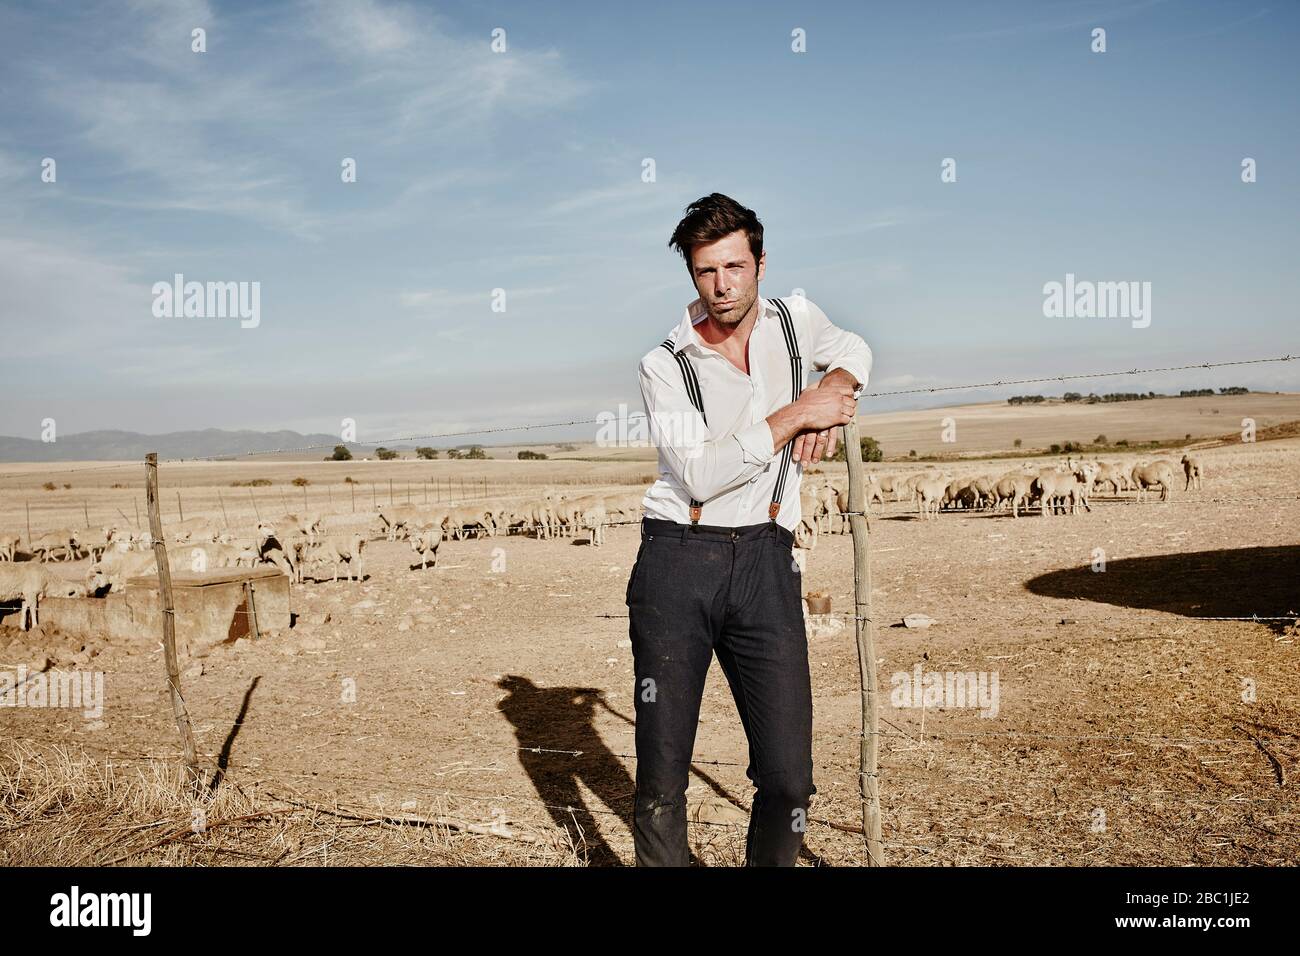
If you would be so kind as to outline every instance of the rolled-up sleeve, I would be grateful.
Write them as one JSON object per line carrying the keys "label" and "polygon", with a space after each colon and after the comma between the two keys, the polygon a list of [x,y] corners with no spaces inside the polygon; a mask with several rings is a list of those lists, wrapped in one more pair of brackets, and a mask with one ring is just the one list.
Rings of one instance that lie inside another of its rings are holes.
{"label": "rolled-up sleeve", "polygon": [[862,385],[867,384],[873,358],[870,348],[861,336],[833,325],[823,311],[811,301],[805,300],[812,336],[814,369],[827,372],[841,368],[849,372]]}
{"label": "rolled-up sleeve", "polygon": [[651,440],[658,450],[661,460],[688,494],[698,501],[704,502],[746,482],[761,470],[774,456],[772,433],[765,419],[721,439],[709,440],[707,425],[688,397],[676,363],[664,350],[661,362],[652,361],[650,355],[643,359],[638,368],[641,392],[648,418]]}

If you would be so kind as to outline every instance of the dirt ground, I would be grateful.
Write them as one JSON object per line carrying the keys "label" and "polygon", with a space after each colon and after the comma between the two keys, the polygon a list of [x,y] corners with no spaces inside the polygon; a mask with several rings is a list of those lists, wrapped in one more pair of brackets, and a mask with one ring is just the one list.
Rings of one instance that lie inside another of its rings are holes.
{"label": "dirt ground", "polygon": [[[925,522],[894,502],[871,521],[873,612],[881,688],[881,790],[886,860],[905,865],[1292,865],[1300,855],[1296,779],[1300,774],[1300,675],[1294,626],[1287,622],[1206,619],[1300,614],[1300,440],[1208,449],[1206,485],[1167,504],[1095,499],[1090,515],[1052,517],[949,513]],[[412,570],[408,544],[371,541],[366,582],[309,583],[292,591],[296,627],[254,642],[244,640],[183,664],[185,693],[205,765],[223,767],[226,781],[309,800],[408,814],[450,808],[461,820],[507,823],[520,833],[568,832],[582,860],[595,865],[630,864],[633,781],[632,662],[624,596],[639,537],[635,525],[611,528],[605,545],[514,537],[445,542],[436,569]],[[858,790],[859,691],[852,623],[852,556],[849,535],[822,535],[804,574],[804,590],[829,589],[834,616],[814,621],[809,639],[815,706],[815,800],[806,839],[805,863],[843,866],[863,863]],[[0,727],[10,743],[57,744],[129,767],[179,752],[157,638],[146,634],[134,645],[89,645],[90,667],[105,672],[107,704],[101,720],[58,709],[0,708]],[[734,864],[742,858],[744,812],[751,798],[744,737],[725,681],[715,665],[705,689],[691,792],[695,856],[704,865]],[[998,681],[997,714],[955,705],[899,706],[894,676],[922,672],[976,672]],[[0,629],[0,665],[11,667],[41,656],[67,662],[80,642]],[[486,835],[499,863],[531,862],[530,851]],[[927,630],[897,626],[915,612],[935,619]],[[1009,462],[961,469],[1001,473]]]}

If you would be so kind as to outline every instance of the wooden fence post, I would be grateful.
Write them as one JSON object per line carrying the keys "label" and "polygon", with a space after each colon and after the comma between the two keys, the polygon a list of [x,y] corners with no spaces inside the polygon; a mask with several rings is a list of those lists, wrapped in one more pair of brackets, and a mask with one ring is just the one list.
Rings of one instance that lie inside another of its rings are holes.
{"label": "wooden fence post", "polygon": [[254,508],[256,520],[260,523],[260,513],[256,503],[254,492],[250,486],[249,490],[250,498]]}
{"label": "wooden fence post", "polygon": [[177,493],[178,511],[181,523],[185,520],[183,510],[181,495],[178,489]]}
{"label": "wooden fence post", "polygon": [[157,452],[146,455],[146,495],[151,533],[158,573],[163,622],[163,639],[164,657],[173,711],[182,742],[184,761],[192,784],[197,787],[200,782],[196,750],[188,711],[181,692],[175,637],[175,614],[170,574],[158,500]]}
{"label": "wooden fence post", "polygon": [[225,528],[229,529],[230,526],[227,513],[224,504],[224,500],[219,488],[218,493],[219,501],[223,515],[223,523]]}
{"label": "wooden fence post", "polygon": [[878,692],[873,623],[871,613],[871,582],[868,507],[858,425],[855,419],[842,427],[849,484],[849,516],[854,549],[855,635],[860,673],[861,721],[859,785],[862,802],[862,814],[868,867],[884,866],[881,842],[878,760],[879,751],[878,716]]}

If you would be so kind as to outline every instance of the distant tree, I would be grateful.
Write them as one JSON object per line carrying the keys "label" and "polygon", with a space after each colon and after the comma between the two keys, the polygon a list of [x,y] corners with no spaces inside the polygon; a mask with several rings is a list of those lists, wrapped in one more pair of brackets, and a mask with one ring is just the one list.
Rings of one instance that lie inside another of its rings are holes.
{"label": "distant tree", "polygon": [[[883,460],[883,453],[878,442],[874,438],[867,436],[860,436],[861,459],[865,462],[879,462]],[[846,451],[842,442],[830,460],[839,461],[846,461]]]}
{"label": "distant tree", "polygon": [[1018,449],[1018,448],[1022,447],[1022,439],[1016,438],[1014,441],[1013,446]]}
{"label": "distant tree", "polygon": [[398,452],[382,447],[377,447],[375,453],[377,458],[384,461],[396,459],[400,457]]}
{"label": "distant tree", "polygon": [[343,443],[335,446],[333,451],[332,460],[341,461],[352,460],[353,456],[349,449]]}
{"label": "distant tree", "polygon": [[916,458],[918,453],[914,449],[909,451],[909,458]]}
{"label": "distant tree", "polygon": [[1068,403],[1079,402],[1083,396],[1077,392],[1067,392],[1063,394],[1063,400]]}
{"label": "distant tree", "polygon": [[1059,454],[1062,450],[1061,445],[1057,443],[1050,444],[1050,452],[1053,454]]}
{"label": "distant tree", "polygon": [[488,458],[480,445],[472,445],[465,456],[468,459],[482,460]]}
{"label": "distant tree", "polygon": [[1103,445],[1107,444],[1107,437],[1103,434],[1099,434],[1094,440],[1094,444]]}
{"label": "distant tree", "polygon": [[517,459],[522,460],[545,460],[549,457],[545,454],[526,449],[517,452]]}
{"label": "distant tree", "polygon": [[415,449],[417,455],[420,459],[427,460],[433,460],[439,458],[439,453],[437,449],[431,447],[423,446]]}
{"label": "distant tree", "polygon": [[447,451],[447,458],[450,460],[459,460],[464,457],[463,453],[457,448],[449,448]]}
{"label": "distant tree", "polygon": [[310,481],[304,477],[296,477],[292,480],[291,484],[297,487],[305,487],[310,485]]}

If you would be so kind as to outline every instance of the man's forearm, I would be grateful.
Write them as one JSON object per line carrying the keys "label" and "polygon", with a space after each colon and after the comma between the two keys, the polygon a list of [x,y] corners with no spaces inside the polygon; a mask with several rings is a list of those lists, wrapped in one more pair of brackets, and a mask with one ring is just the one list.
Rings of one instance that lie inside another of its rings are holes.
{"label": "man's forearm", "polygon": [[839,384],[844,385],[852,389],[856,389],[860,383],[854,374],[843,368],[838,368],[826,373],[818,383],[818,387],[831,384]]}
{"label": "man's forearm", "polygon": [[778,452],[799,433],[807,429],[806,417],[803,408],[795,402],[784,406],[768,416],[766,420],[772,432],[774,452]]}

